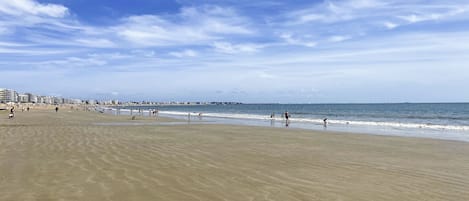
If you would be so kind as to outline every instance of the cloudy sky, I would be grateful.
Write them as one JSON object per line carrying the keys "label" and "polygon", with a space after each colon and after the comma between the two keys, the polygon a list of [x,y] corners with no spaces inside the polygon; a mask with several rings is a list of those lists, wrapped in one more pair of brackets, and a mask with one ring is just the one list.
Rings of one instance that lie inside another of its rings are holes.
{"label": "cloudy sky", "polygon": [[266,0],[9,0],[0,0],[0,88],[8,88],[45,95],[58,95],[77,98],[110,98],[123,100],[188,101],[228,101],[285,103],[376,102],[469,102],[469,37],[469,0],[308,0],[272,1]]}

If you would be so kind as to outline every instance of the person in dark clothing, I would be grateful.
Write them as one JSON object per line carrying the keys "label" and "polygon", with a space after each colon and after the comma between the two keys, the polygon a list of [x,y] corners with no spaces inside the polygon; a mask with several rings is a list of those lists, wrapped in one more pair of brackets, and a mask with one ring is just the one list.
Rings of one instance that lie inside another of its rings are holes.
{"label": "person in dark clothing", "polygon": [[58,112],[59,108],[57,107],[55,108],[56,114]]}
{"label": "person in dark clothing", "polygon": [[15,110],[13,106],[10,110],[9,116],[9,120],[10,119],[14,118],[14,114]]}

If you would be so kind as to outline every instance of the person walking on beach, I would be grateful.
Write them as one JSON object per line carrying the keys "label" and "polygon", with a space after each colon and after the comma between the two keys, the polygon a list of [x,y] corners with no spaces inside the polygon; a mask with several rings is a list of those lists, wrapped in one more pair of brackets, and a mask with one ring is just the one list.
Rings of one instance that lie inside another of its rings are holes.
{"label": "person walking on beach", "polygon": [[57,107],[55,108],[56,114],[58,112],[59,108]]}
{"label": "person walking on beach", "polygon": [[13,106],[10,110],[9,117],[9,119],[13,119],[14,117],[15,108]]}

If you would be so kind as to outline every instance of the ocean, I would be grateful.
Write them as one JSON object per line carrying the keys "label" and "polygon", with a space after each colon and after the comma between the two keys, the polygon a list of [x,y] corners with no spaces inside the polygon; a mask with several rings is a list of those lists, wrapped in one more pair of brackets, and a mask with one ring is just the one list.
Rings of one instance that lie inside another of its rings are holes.
{"label": "ocean", "polygon": [[[399,103],[395,104],[244,104],[222,105],[180,105],[158,106],[133,106],[119,107],[122,114],[130,114],[130,110],[142,110],[144,115],[149,115],[148,111],[157,109],[160,116],[164,116],[189,120],[191,123],[200,122],[222,123],[261,126],[297,128],[317,130],[324,130],[374,134],[432,138],[465,141],[469,141],[469,103]],[[286,110],[290,116],[288,123],[283,116]],[[323,119],[328,118],[326,127]],[[191,118],[187,119],[190,112]],[[273,112],[274,117],[270,118]]]}

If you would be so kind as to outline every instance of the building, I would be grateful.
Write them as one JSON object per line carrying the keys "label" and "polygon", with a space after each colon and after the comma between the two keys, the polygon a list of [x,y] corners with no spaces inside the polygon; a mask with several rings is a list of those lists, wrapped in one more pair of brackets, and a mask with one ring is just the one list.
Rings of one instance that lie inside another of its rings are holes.
{"label": "building", "polygon": [[29,95],[25,94],[19,94],[18,97],[18,101],[16,102],[25,103],[29,103]]}
{"label": "building", "polygon": [[64,103],[64,99],[59,97],[53,97],[53,103],[56,104],[63,104]]}
{"label": "building", "polygon": [[7,93],[7,89],[0,89],[0,103],[6,103],[7,101],[6,95]]}
{"label": "building", "polygon": [[24,94],[28,96],[28,103],[37,103],[38,102],[37,97],[36,95],[30,93],[26,93]]}
{"label": "building", "polygon": [[45,99],[44,101],[44,96],[37,96],[37,102],[35,103],[42,103],[40,104],[44,103]]}
{"label": "building", "polygon": [[17,102],[18,100],[18,93],[16,91],[7,89],[0,89],[0,103],[1,103]]}

